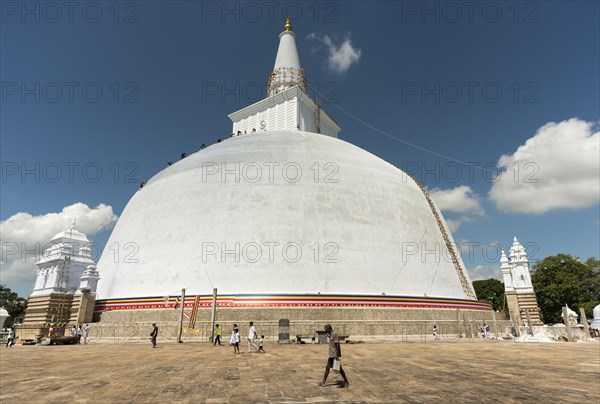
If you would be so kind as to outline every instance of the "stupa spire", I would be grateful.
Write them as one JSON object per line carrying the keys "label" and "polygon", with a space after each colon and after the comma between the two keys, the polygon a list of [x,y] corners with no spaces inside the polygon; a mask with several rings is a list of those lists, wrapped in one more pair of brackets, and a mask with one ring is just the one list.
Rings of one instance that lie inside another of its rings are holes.
{"label": "stupa spire", "polygon": [[279,34],[280,41],[274,66],[273,71],[269,77],[268,82],[268,88],[267,93],[269,97],[275,95],[295,86],[299,86],[304,92],[307,92],[307,84],[305,74],[301,66],[296,45],[296,36],[292,29],[292,25],[288,17],[284,26],[284,31]]}
{"label": "stupa spire", "polygon": [[284,31],[279,34],[280,41],[273,71],[268,78],[267,97],[238,111],[232,113],[228,116],[233,121],[232,137],[259,132],[280,130],[310,132],[333,137],[337,137],[341,129],[339,125],[329,116],[325,110],[308,95],[306,78],[300,62],[296,45],[296,36],[292,29],[292,25],[288,17],[284,25]]}

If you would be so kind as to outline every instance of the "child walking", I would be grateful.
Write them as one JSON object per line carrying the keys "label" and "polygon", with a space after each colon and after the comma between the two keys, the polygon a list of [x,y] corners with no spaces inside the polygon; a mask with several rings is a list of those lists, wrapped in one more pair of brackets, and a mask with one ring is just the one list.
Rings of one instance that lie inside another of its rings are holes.
{"label": "child walking", "polygon": [[233,345],[235,354],[239,354],[239,344],[240,340],[239,331],[237,324],[234,324],[232,334],[230,340],[230,344]]}
{"label": "child walking", "polygon": [[261,353],[265,353],[264,348],[263,350],[264,342],[264,335],[261,335],[260,339],[259,340],[258,351],[256,352]]}

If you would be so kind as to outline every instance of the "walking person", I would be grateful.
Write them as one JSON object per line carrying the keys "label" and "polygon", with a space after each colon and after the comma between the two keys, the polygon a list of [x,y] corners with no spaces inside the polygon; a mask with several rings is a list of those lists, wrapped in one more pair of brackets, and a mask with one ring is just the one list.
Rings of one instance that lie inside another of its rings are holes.
{"label": "walking person", "polygon": [[343,378],[345,387],[349,387],[349,382],[344,371],[340,361],[341,359],[341,348],[339,342],[339,337],[337,333],[333,329],[331,325],[327,324],[324,329],[329,339],[329,355],[322,383],[319,386],[324,387],[331,368],[334,367],[334,361],[337,361],[339,364],[339,372]]}
{"label": "walking person", "polygon": [[213,346],[216,346],[218,342],[219,347],[220,346],[222,346],[221,341],[222,332],[221,328],[219,324],[216,324],[216,329],[214,333],[214,335],[215,337]]}
{"label": "walking person", "polygon": [[74,337],[77,336],[77,330],[75,326],[76,325],[73,325],[70,331],[70,336]]}
{"label": "walking person", "polygon": [[81,325],[80,324],[77,330],[78,342],[78,344],[81,344],[81,340],[83,333],[83,329]]}
{"label": "walking person", "polygon": [[230,340],[230,344],[233,345],[235,354],[239,354],[239,341],[240,343],[239,330],[236,323],[235,325],[234,323],[232,334]]}
{"label": "walking person", "polygon": [[484,325],[482,329],[483,331],[483,337],[484,339],[488,339],[490,338],[489,331],[489,327],[485,322]]}
{"label": "walking person", "polygon": [[153,329],[150,335],[151,337],[152,347],[155,348],[157,347],[157,337],[159,328],[158,327],[154,322],[153,325],[152,323]]}
{"label": "walking person", "polygon": [[438,331],[437,326],[438,325],[434,325],[433,328],[432,333],[434,341],[438,341],[440,340]]}
{"label": "walking person", "polygon": [[6,345],[7,348],[11,347],[15,344],[14,339],[15,341],[15,334],[13,328],[12,328],[8,330],[10,331],[9,332]]}
{"label": "walking person", "polygon": [[257,337],[256,327],[254,326],[252,321],[249,322],[250,327],[248,337],[248,352],[250,353],[252,349],[252,348],[257,349],[257,347],[254,343],[254,341]]}
{"label": "walking person", "polygon": [[84,336],[84,342],[86,345],[89,341],[89,337],[91,332],[91,327],[88,322],[85,327]]}
{"label": "walking person", "polygon": [[260,353],[265,353],[264,348],[264,335],[261,335],[260,340],[259,338],[258,351]]}

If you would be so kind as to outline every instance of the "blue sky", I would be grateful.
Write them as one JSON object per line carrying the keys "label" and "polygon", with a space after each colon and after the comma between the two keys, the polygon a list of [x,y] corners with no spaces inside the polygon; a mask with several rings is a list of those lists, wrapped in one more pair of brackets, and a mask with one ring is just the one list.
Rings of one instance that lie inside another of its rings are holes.
{"label": "blue sky", "polygon": [[[479,2],[471,9],[468,2],[405,1],[283,2],[113,1],[81,2],[72,9],[60,3],[2,1],[0,43],[2,94],[0,118],[2,175],[0,197],[3,251],[1,281],[25,296],[32,290],[35,268],[31,261],[6,255],[5,243],[16,243],[22,248],[45,242],[59,230],[68,227],[75,211],[81,226],[101,249],[115,220],[143,180],[147,180],[184,152],[190,153],[232,132],[228,114],[263,98],[286,14],[291,17],[302,64],[307,74],[312,95],[320,91],[326,109],[343,128],[340,137],[408,171],[431,191],[454,231],[454,239],[484,245],[497,242],[508,249],[514,235],[529,246],[533,261],[561,252],[585,258],[600,255],[598,192],[598,124],[600,116],[600,6],[593,1]],[[499,276],[493,247],[487,257],[478,249],[463,259],[473,279]],[[498,181],[489,178],[491,174],[455,161],[506,171]]]}

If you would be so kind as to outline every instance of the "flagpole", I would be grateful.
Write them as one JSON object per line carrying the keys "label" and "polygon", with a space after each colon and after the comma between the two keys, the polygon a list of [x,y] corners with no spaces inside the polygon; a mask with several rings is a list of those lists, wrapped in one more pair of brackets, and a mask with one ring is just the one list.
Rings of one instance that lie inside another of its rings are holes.
{"label": "flagpole", "polygon": [[185,301],[185,293],[186,289],[184,287],[181,292],[181,308],[180,321],[178,335],[178,343],[182,343],[181,336],[182,338],[183,319],[184,315]]}
{"label": "flagpole", "polygon": [[213,288],[212,306],[211,317],[212,330],[210,339],[211,343],[214,343],[215,321],[216,319],[216,304],[217,292],[217,288]]}

